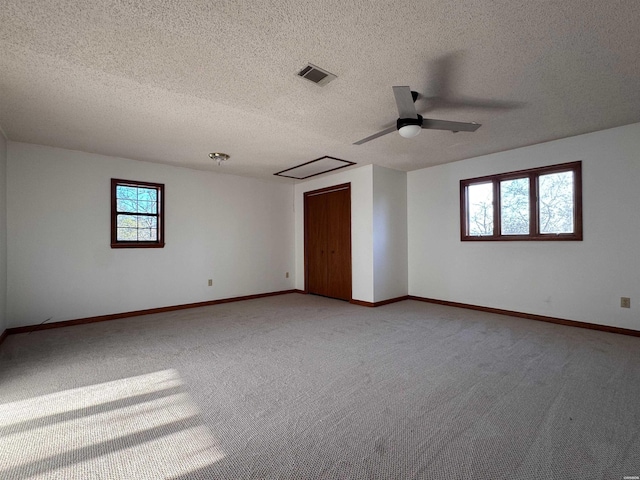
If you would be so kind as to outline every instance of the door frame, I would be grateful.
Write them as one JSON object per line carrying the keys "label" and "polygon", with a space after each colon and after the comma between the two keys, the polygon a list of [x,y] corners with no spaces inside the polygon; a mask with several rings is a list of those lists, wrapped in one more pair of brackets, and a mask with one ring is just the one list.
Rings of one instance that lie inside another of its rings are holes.
{"label": "door frame", "polygon": [[353,300],[352,292],[353,284],[353,262],[351,216],[351,182],[335,185],[311,191],[304,192],[303,196],[304,220],[304,293],[309,294],[308,281],[309,272],[308,267],[308,213],[308,197],[313,196],[330,193],[335,191],[348,190],[350,199],[349,226],[349,241],[351,256],[349,268],[351,276],[351,284],[350,301]]}

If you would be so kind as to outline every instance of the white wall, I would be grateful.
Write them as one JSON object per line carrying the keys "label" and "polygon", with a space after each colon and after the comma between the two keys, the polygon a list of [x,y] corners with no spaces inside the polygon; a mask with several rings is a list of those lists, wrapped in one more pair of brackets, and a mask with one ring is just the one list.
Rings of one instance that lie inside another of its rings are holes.
{"label": "white wall", "polygon": [[[8,142],[8,327],[37,324],[47,319],[57,321],[284,290],[293,288],[293,277],[286,279],[285,272],[294,270],[293,185],[284,184],[34,145]],[[110,181],[111,177],[164,183],[166,198],[166,246],[162,249],[110,249]],[[213,279],[213,287],[206,286],[209,278]]]}
{"label": "white wall", "polygon": [[373,166],[373,243],[374,265],[374,301],[378,302],[407,295],[408,291],[407,248],[407,173],[382,167]]}
{"label": "white wall", "polygon": [[0,334],[4,331],[7,326],[6,318],[7,302],[7,214],[6,197],[7,181],[6,177],[7,161],[7,142],[0,128]]}
{"label": "white wall", "polygon": [[367,165],[362,167],[332,174],[300,183],[295,186],[295,239],[296,289],[304,290],[304,193],[338,184],[351,183],[351,224],[352,246],[352,299],[374,302],[373,277],[373,246],[372,242],[373,228],[373,165]]}
{"label": "white wall", "polygon": [[[626,126],[411,172],[408,176],[409,294],[419,296],[640,330],[640,124]],[[583,190],[584,242],[461,242],[459,238],[459,180],[467,178],[578,160],[582,160]],[[620,296],[631,296],[631,309],[620,308]]]}

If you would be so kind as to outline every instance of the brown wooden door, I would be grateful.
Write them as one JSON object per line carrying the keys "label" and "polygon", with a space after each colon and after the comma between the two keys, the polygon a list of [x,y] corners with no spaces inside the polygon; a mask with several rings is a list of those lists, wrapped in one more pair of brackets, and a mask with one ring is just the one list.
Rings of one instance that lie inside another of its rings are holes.
{"label": "brown wooden door", "polygon": [[350,222],[350,189],[345,189],[326,194],[327,200],[327,275],[328,279],[327,296],[347,300],[351,300],[351,245]]}
{"label": "brown wooden door", "polygon": [[327,286],[328,279],[327,268],[327,230],[326,226],[328,222],[327,211],[327,203],[325,195],[314,195],[305,198],[305,203],[306,245],[305,250],[307,253],[307,284],[306,289],[311,293],[326,295],[328,291]]}
{"label": "brown wooden door", "polygon": [[351,232],[350,185],[346,184],[311,192],[305,193],[305,234],[306,290],[311,293],[347,300],[351,300]]}

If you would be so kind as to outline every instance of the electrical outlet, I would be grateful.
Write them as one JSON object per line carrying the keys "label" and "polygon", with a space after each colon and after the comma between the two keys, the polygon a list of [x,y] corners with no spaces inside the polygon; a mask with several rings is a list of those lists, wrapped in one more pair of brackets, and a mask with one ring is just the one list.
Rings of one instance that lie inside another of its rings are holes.
{"label": "electrical outlet", "polygon": [[289,272],[286,272],[285,278],[289,278]]}
{"label": "electrical outlet", "polygon": [[620,306],[623,308],[630,308],[630,298],[628,297],[621,297],[620,302]]}
{"label": "electrical outlet", "polygon": [[208,282],[208,286],[212,286],[212,279],[209,279]]}

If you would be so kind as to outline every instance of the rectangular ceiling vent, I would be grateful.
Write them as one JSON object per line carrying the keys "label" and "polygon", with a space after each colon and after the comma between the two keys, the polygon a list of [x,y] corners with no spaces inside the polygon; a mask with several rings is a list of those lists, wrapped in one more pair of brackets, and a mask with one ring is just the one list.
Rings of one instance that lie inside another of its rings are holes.
{"label": "rectangular ceiling vent", "polygon": [[337,76],[331,73],[312,64],[308,64],[308,65],[298,72],[298,76],[302,77],[320,86],[323,86],[335,79]]}

